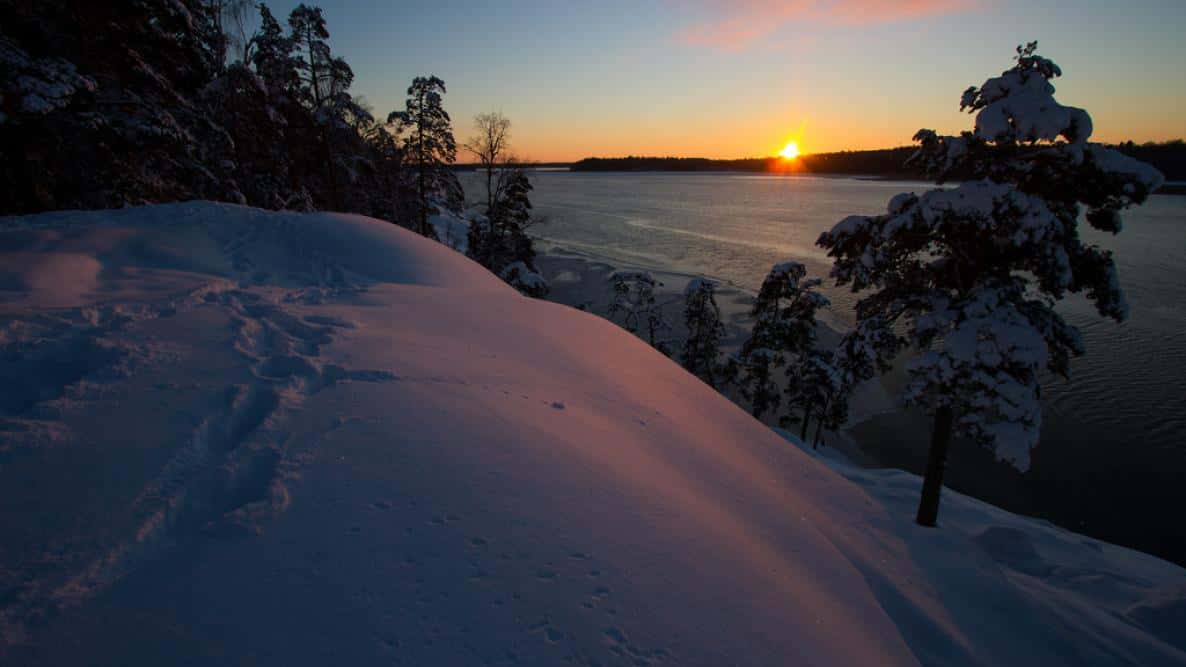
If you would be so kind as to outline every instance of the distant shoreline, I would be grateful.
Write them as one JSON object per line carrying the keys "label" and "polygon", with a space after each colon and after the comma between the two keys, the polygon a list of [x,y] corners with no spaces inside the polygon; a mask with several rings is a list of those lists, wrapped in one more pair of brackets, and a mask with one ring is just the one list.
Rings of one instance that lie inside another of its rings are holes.
{"label": "distant shoreline", "polygon": [[[885,149],[806,154],[792,160],[773,157],[730,159],[660,156],[590,157],[573,162],[548,162],[528,163],[523,166],[529,170],[592,173],[696,173],[753,174],[777,176],[805,176],[893,181],[930,181],[921,172],[902,166],[917,149],[911,145]],[[1124,154],[1152,165],[1163,173],[1168,181],[1155,194],[1178,196],[1186,195],[1186,144],[1180,140],[1162,143],[1135,144],[1130,142],[1109,146]],[[467,172],[481,170],[481,164],[454,164],[455,171]]]}
{"label": "distant shoreline", "polygon": [[[552,163],[532,165],[538,167],[567,167],[574,172],[621,172],[742,173],[799,176],[816,176],[862,178],[873,180],[929,180],[919,171],[902,166],[917,148],[911,145],[885,149],[807,154],[790,161],[775,157],[732,159],[720,159],[661,156],[591,157],[571,163]],[[1168,181],[1156,193],[1166,195],[1186,195],[1186,143],[1179,141],[1139,144],[1129,142],[1108,146],[1124,154],[1152,165],[1161,171]]]}
{"label": "distant shoreline", "polygon": [[[723,167],[702,169],[626,168],[617,169],[611,168],[580,169],[574,167],[576,163],[529,164],[528,170],[582,173],[655,174],[660,173],[683,174],[710,174],[759,175],[793,178],[800,177],[828,178],[894,182],[928,182],[932,180],[917,174],[882,174],[862,172],[816,172],[804,170],[794,171],[764,171]],[[1175,196],[1186,196],[1186,182],[1174,181],[1165,184],[1152,194],[1158,195]],[[478,170],[477,165],[456,165],[455,170],[468,172]]]}

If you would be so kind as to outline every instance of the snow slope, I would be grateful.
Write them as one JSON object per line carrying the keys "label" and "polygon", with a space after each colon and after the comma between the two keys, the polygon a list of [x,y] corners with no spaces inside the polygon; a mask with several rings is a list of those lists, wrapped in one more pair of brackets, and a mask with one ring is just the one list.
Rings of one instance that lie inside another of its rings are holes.
{"label": "snow slope", "polygon": [[4,665],[131,664],[635,664],[1185,664],[1186,570],[947,493],[938,531],[910,523],[918,478],[818,460],[788,443],[632,336],[593,315],[524,297],[456,252],[385,223],[356,216],[286,214],[201,202],[112,211],[0,219],[0,660]]}

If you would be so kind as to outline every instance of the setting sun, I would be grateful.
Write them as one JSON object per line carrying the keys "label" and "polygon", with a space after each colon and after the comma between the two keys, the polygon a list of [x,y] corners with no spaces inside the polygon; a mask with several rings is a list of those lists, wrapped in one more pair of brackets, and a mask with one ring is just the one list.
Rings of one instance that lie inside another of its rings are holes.
{"label": "setting sun", "polygon": [[779,155],[783,158],[788,160],[797,158],[800,154],[799,147],[795,141],[789,141],[780,152]]}

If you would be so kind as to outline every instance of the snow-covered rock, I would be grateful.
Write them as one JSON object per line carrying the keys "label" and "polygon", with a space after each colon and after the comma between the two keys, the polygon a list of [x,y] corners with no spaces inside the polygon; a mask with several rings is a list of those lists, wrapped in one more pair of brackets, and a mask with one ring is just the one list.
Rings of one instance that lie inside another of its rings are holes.
{"label": "snow-covered rock", "polygon": [[784,440],[635,337],[590,314],[525,297],[460,254],[387,223],[350,215],[276,213],[201,202],[109,211],[0,219],[0,660],[4,665],[111,664],[734,664],[1176,664],[1186,662],[1180,630],[1186,572],[1177,566],[948,494],[939,530],[910,523],[919,480],[904,473],[869,471],[819,461]]}

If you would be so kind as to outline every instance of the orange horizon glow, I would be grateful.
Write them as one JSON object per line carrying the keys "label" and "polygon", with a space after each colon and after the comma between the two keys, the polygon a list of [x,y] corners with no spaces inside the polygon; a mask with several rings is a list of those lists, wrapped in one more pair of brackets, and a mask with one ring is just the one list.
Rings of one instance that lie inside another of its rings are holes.
{"label": "orange horizon glow", "polygon": [[[887,149],[913,146],[912,136],[921,127],[930,127],[943,134],[956,134],[971,127],[973,120],[956,106],[931,112],[923,102],[911,103],[918,110],[901,121],[868,123],[860,119],[860,112],[821,97],[820,103],[835,109],[830,114],[793,113],[791,122],[782,108],[766,113],[756,109],[746,110],[728,123],[729,131],[721,131],[718,118],[674,117],[641,124],[606,118],[588,120],[589,132],[572,132],[571,119],[526,112],[511,117],[515,120],[514,146],[519,156],[540,162],[571,163],[587,157],[615,158],[629,156],[702,158],[724,160],[760,158],[771,158],[788,163],[801,163],[806,156],[837,152]],[[1103,143],[1116,143],[1131,139],[1137,142],[1173,140],[1184,133],[1169,126],[1129,132],[1123,128],[1139,126],[1135,119],[1105,120],[1113,114],[1106,110],[1092,114],[1096,129],[1091,140]],[[790,141],[798,147],[798,157],[789,161],[782,152]],[[469,134],[459,132],[459,139]]]}

